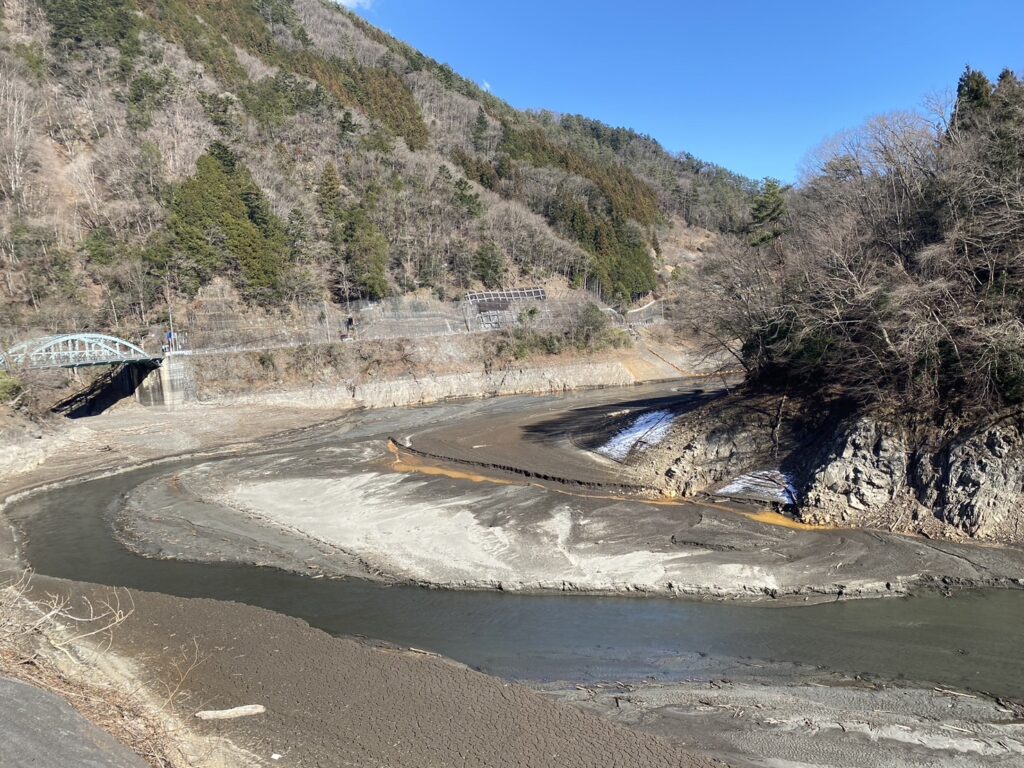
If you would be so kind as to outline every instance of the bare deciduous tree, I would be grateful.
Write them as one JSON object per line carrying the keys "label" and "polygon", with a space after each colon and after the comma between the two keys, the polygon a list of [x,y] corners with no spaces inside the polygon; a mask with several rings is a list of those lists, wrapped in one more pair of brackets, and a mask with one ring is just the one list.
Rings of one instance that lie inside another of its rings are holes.
{"label": "bare deciduous tree", "polygon": [[31,173],[34,135],[33,127],[41,110],[41,105],[35,91],[25,81],[14,67],[8,64],[0,64],[0,190],[8,206],[12,206],[14,215],[19,216],[24,213],[24,204]]}

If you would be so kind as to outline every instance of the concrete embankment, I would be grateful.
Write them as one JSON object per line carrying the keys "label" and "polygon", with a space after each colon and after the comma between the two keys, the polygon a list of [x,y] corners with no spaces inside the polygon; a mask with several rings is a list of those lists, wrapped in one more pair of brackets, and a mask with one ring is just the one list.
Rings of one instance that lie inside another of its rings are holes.
{"label": "concrete embankment", "polygon": [[716,371],[720,362],[683,349],[674,349],[652,341],[639,340],[631,347],[584,355],[576,352],[518,360],[497,359],[478,337],[420,339],[414,347],[401,340],[333,345],[315,349],[299,348],[212,355],[186,352],[168,356],[159,370],[154,371],[139,390],[138,400],[147,405],[179,406],[192,402],[323,408],[377,408],[422,404],[457,398],[561,392],[598,387],[618,387]]}
{"label": "concrete embankment", "polygon": [[639,383],[623,364],[610,362],[587,362],[546,367],[527,367],[488,372],[480,371],[418,377],[412,375],[361,383],[322,384],[303,389],[274,392],[222,395],[214,401],[222,403],[325,408],[382,408],[423,404],[458,398],[560,392],[582,388],[627,386]]}
{"label": "concrete embankment", "polygon": [[[688,370],[707,373],[714,370],[715,363],[684,351],[673,351],[640,341],[630,349],[607,352],[596,356],[555,356],[487,369],[480,359],[480,352],[462,339],[426,339],[399,364],[376,368],[361,360],[362,367],[347,359],[335,367],[296,364],[296,350],[286,350],[290,356],[275,363],[269,353],[251,352],[209,356],[185,354],[168,356],[158,369],[151,371],[136,391],[135,401],[154,408],[152,417],[132,416],[126,420],[167,424],[166,453],[175,453],[198,444],[193,436],[180,438],[179,419],[161,416],[162,408],[178,409],[209,408],[257,407],[275,412],[274,424],[285,410],[298,409],[335,413],[358,408],[383,408],[426,404],[451,399],[565,392],[581,389],[626,386],[678,377]],[[29,472],[50,458],[81,449],[88,453],[93,435],[104,432],[107,425],[94,418],[82,420],[52,419],[36,423],[0,407],[0,480]],[[290,421],[308,423],[318,417],[289,416]],[[114,408],[123,416],[126,406],[121,403]],[[219,423],[220,414],[215,414],[212,421]]]}

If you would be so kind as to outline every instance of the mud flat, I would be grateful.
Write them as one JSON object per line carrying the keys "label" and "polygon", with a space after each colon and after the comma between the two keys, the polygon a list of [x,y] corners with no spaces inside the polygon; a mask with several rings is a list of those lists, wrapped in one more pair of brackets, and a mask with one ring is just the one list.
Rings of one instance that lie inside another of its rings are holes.
{"label": "mud flat", "polygon": [[642,681],[629,683],[545,684],[537,687],[557,700],[570,702],[619,723],[664,737],[702,753],[721,755],[737,766],[810,765],[839,765],[871,768],[949,766],[1018,766],[1024,763],[1024,721],[1020,704],[935,687],[927,689],[801,669],[761,664],[735,667],[736,677],[683,682]]}
{"label": "mud flat", "polygon": [[[408,649],[377,647],[329,635],[281,614],[235,603],[181,598],[132,590],[128,592],[135,610],[113,636],[112,652],[137,660],[146,683],[157,690],[173,691],[173,708],[182,713],[252,704],[264,705],[266,713],[236,720],[205,722],[196,727],[205,734],[225,737],[254,753],[264,765],[301,766],[383,765],[412,768],[431,765],[488,766],[611,766],[712,768],[717,762],[694,755],[677,743],[616,724],[593,713],[559,703],[521,686],[483,675],[442,658]],[[105,599],[111,590],[91,585],[40,578],[36,589],[69,594],[74,601]]]}
{"label": "mud flat", "polygon": [[[682,409],[709,397],[697,384],[675,384],[609,393],[492,400],[355,414],[335,426],[276,450],[182,467],[132,488],[120,518],[119,535],[135,551],[152,556],[248,563],[448,588],[537,592],[558,591],[765,598],[898,596],[917,586],[1017,586],[1024,582],[1024,551],[913,537],[878,531],[818,528],[798,524],[766,509],[728,502],[669,502],[642,499],[624,490],[623,467],[577,446],[608,420],[606,414],[672,400]],[[402,448],[407,445],[436,458],[427,460]]]}
{"label": "mud flat", "polygon": [[[894,595],[927,584],[1010,584],[1022,574],[1020,552],[868,532],[793,527],[756,509],[712,504],[659,504],[603,494],[484,467],[511,460],[529,471],[571,477],[592,465],[594,480],[618,476],[617,466],[580,450],[589,428],[636,400],[689,397],[679,383],[658,389],[450,403],[421,408],[320,415],[322,425],[278,435],[251,424],[228,453],[210,455],[232,431],[207,423],[210,437],[175,440],[190,457],[54,490],[11,505],[23,537],[21,551],[41,573],[131,588],[138,609],[115,639],[115,650],[142,664],[148,685],[180,687],[182,711],[261,703],[266,717],[202,725],[279,764],[439,764],[455,753],[458,765],[604,765],[690,765],[717,758],[741,765],[1018,765],[1024,666],[1017,652],[1024,637],[1018,591],[992,590],[946,600],[932,590],[904,600],[836,600],[837,595]],[[84,462],[90,470],[160,455],[158,424],[115,429],[112,421]],[[559,591],[685,594],[756,597],[756,604],[544,594]],[[453,461],[421,464],[387,450],[390,436]],[[100,587],[53,581],[44,587],[91,595]],[[470,592],[420,589],[398,583],[478,587]],[[436,652],[504,679],[495,679],[413,648]],[[60,478],[60,465],[20,480]],[[358,643],[339,635],[365,635],[388,643]],[[199,657],[201,673],[180,674]],[[281,415],[277,431],[299,425]],[[121,547],[114,534],[145,556],[139,557]],[[540,699],[530,687],[565,701]]]}

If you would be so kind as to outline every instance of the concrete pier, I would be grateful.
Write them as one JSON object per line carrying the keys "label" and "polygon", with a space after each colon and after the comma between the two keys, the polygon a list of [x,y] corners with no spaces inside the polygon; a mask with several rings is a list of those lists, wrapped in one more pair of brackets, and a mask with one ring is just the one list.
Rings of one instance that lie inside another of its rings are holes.
{"label": "concrete pier", "polygon": [[173,353],[168,353],[159,367],[152,371],[136,391],[136,398],[143,405],[150,406],[177,407],[186,402],[192,389],[191,384],[192,379],[190,367],[186,359]]}

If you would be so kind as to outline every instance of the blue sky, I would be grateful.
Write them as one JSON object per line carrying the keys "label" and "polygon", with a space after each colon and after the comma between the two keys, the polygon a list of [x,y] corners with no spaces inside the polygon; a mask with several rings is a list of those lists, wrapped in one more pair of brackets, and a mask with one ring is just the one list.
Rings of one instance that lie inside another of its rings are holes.
{"label": "blue sky", "polygon": [[995,77],[1005,67],[1024,71],[1024,0],[839,1],[833,0],[778,2],[634,0],[339,0],[378,26],[483,85],[518,108],[542,108],[585,115],[650,134],[672,151],[682,150],[756,178],[771,176],[792,182],[807,152],[838,132],[856,127],[873,114],[919,107],[928,95],[952,90],[966,63]]}

